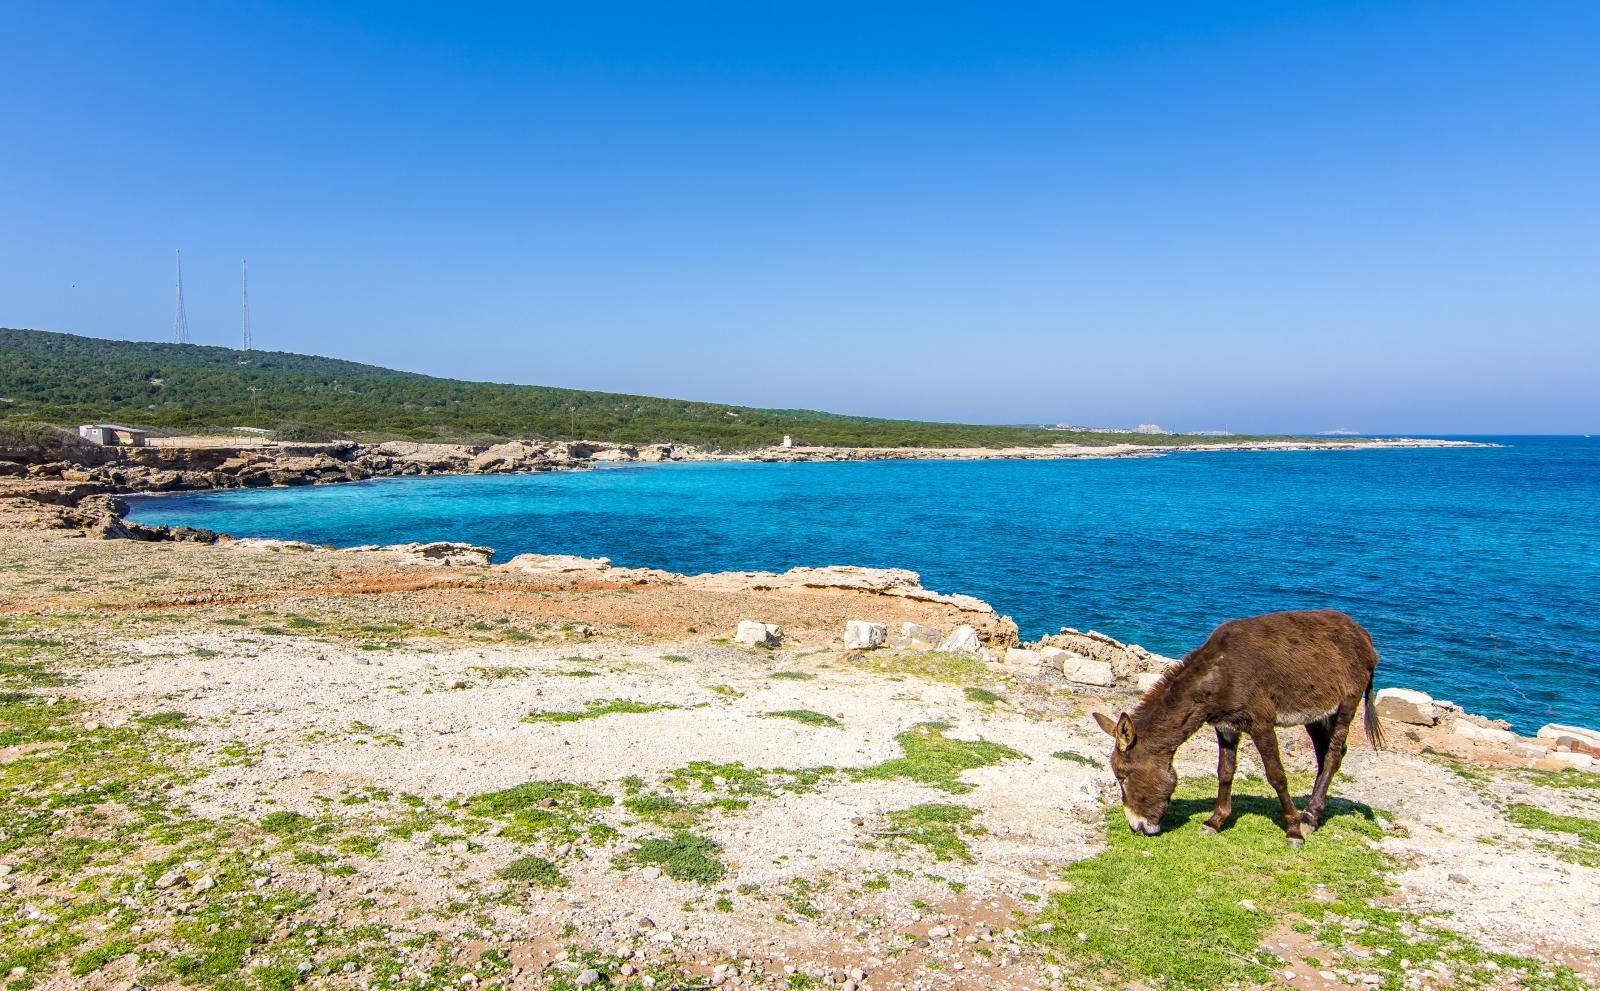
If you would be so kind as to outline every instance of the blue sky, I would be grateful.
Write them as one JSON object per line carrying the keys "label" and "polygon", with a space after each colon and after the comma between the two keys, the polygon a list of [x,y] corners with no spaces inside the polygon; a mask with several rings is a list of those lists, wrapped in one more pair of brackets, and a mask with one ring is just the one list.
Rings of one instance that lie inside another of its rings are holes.
{"label": "blue sky", "polygon": [[0,324],[142,340],[170,336],[172,249],[184,249],[190,325],[196,342],[234,344],[238,335],[238,259],[248,256],[257,346],[338,356],[437,374],[868,414],[995,422],[1159,423],[1183,429],[1593,433],[1600,422],[1600,3],[1516,2],[707,5],[99,4],[0,0],[5,95],[0,106]]}

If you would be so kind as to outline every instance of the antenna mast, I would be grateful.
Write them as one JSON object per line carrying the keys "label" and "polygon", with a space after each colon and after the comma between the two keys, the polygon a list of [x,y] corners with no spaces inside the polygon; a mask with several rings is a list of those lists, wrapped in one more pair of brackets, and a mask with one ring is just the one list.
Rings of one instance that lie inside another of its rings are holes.
{"label": "antenna mast", "polygon": [[188,343],[190,339],[183,294],[181,259],[181,250],[177,250],[176,255],[176,308],[173,329],[173,343],[180,344]]}
{"label": "antenna mast", "polygon": [[248,293],[247,260],[241,259],[242,296],[243,342],[243,350],[248,351],[252,348]]}

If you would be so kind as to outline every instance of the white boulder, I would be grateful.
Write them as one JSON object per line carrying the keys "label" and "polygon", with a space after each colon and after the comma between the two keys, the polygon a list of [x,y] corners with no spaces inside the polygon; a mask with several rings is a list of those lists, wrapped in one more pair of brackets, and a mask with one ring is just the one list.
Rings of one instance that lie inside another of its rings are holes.
{"label": "white boulder", "polygon": [[1135,681],[1137,689],[1140,693],[1147,693],[1161,681],[1163,675],[1158,672],[1147,672],[1137,675]]}
{"label": "white boulder", "polygon": [[1450,730],[1452,734],[1475,742],[1505,744],[1515,741],[1517,737],[1511,731],[1494,727],[1481,726],[1464,718],[1457,718],[1452,725]]}
{"label": "white boulder", "polygon": [[939,644],[942,638],[941,631],[935,628],[913,622],[904,622],[901,628],[900,635],[909,645],[934,647]]}
{"label": "white boulder", "polygon": [[884,645],[887,634],[887,624],[862,620],[849,620],[846,625],[845,634],[845,648],[867,650],[876,649]]}
{"label": "white boulder", "polygon": [[939,644],[938,649],[942,651],[973,655],[977,655],[982,648],[982,641],[976,629],[969,625],[962,625],[957,628]]}
{"label": "white boulder", "polygon": [[1007,667],[1015,668],[1021,670],[1036,669],[1040,666],[1042,659],[1040,652],[1016,647],[1006,649],[1004,656],[1004,662]]}
{"label": "white boulder", "polygon": [[1081,684],[1108,688],[1114,684],[1115,678],[1111,664],[1105,661],[1096,660],[1067,652],[1061,660],[1063,676],[1069,681]]}
{"label": "white boulder", "polygon": [[738,625],[734,640],[738,642],[760,647],[777,647],[782,641],[782,631],[777,625],[748,620],[743,620]]}
{"label": "white boulder", "polygon": [[1563,738],[1596,750],[1600,750],[1600,731],[1576,726],[1557,724],[1546,724],[1539,729],[1536,735],[1538,739],[1548,741],[1554,744],[1559,744]]}
{"label": "white boulder", "polygon": [[1438,710],[1432,697],[1423,692],[1400,688],[1385,688],[1376,693],[1376,711],[1382,718],[1410,725],[1435,726],[1439,720]]}

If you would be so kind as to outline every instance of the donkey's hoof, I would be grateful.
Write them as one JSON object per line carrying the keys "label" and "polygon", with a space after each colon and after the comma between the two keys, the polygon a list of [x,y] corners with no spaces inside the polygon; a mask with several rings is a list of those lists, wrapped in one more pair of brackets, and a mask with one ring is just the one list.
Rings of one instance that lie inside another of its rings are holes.
{"label": "donkey's hoof", "polygon": [[1215,835],[1220,831],[1215,827],[1207,823],[1201,825],[1200,830],[1201,834],[1209,836]]}
{"label": "donkey's hoof", "polygon": [[1309,832],[1313,831],[1319,827],[1319,822],[1317,817],[1307,812],[1302,812],[1300,816],[1301,827],[1303,832]]}
{"label": "donkey's hoof", "polygon": [[1287,838],[1288,845],[1292,848],[1299,848],[1304,845],[1304,841],[1303,837],[1295,836],[1291,836]]}

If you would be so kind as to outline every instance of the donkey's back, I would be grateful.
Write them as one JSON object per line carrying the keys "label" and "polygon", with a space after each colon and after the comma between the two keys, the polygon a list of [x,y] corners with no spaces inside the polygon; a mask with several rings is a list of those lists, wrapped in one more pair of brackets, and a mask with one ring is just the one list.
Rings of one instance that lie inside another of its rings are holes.
{"label": "donkey's back", "polygon": [[1365,728],[1374,745],[1379,742],[1379,730],[1370,696],[1378,655],[1367,632],[1350,617],[1333,609],[1274,613],[1230,621],[1218,626],[1203,644],[1185,659],[1185,665],[1205,670],[1204,680],[1209,683],[1207,722],[1249,732],[1251,727],[1304,725],[1325,720],[1340,709],[1367,697]]}

